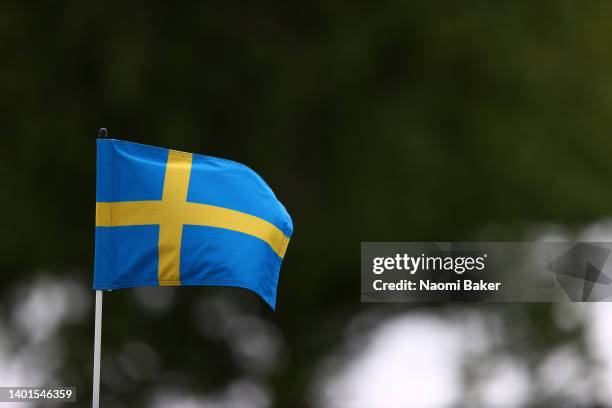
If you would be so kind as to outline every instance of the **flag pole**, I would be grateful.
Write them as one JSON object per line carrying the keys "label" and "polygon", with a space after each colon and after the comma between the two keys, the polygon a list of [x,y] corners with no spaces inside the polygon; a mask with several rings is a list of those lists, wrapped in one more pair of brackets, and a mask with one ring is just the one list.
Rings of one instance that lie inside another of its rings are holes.
{"label": "flag pole", "polygon": [[101,343],[102,317],[103,290],[96,290],[95,320],[94,350],[93,386],[92,408],[99,408],[100,380]]}
{"label": "flag pole", "polygon": [[[100,382],[101,345],[102,323],[103,290],[96,290],[95,313],[94,351],[93,378],[93,385],[92,408],[99,408]],[[107,128],[100,128],[98,138],[107,138]]]}

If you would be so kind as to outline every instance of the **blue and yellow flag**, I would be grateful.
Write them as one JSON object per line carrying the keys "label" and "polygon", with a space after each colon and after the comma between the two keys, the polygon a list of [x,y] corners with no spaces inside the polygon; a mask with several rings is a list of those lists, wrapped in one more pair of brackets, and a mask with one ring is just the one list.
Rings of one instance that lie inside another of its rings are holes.
{"label": "blue and yellow flag", "polygon": [[94,289],[101,290],[143,286],[184,285],[211,285],[243,287],[256,292],[274,309],[280,267],[293,229],[291,218],[265,181],[247,166],[232,161],[112,139],[97,139],[96,228],[94,276]]}

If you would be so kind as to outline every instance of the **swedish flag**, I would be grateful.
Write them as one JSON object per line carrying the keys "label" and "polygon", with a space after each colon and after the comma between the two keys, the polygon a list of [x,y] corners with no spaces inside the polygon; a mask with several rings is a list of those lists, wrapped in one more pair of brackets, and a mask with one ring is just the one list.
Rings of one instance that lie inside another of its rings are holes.
{"label": "swedish flag", "polygon": [[214,285],[243,287],[256,292],[274,309],[276,300],[276,291],[280,268],[293,228],[290,216],[263,179],[246,166],[229,160],[171,150],[113,139],[97,139],[96,222],[94,289],[101,290],[143,286],[182,285]]}

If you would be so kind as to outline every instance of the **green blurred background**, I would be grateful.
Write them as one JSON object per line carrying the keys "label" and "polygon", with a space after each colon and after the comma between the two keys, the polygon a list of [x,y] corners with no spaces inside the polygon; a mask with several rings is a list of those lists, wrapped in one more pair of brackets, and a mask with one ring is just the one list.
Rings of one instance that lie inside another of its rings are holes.
{"label": "green blurred background", "polygon": [[4,154],[0,162],[2,229],[0,236],[0,385],[77,385],[80,407],[89,405],[93,342],[93,304],[92,279],[95,195],[95,139],[99,127],[107,127],[112,137],[233,159],[250,166],[266,179],[293,217],[295,231],[280,275],[278,309],[274,314],[251,292],[225,288],[160,288],[116,291],[105,295],[103,338],[102,397],[103,407],[321,407],[328,408],[421,407],[612,407],[612,325],[606,305],[536,304],[488,305],[359,304],[359,254],[361,241],[413,241],[569,239],[612,240],[612,187],[612,137],[612,4],[604,1],[473,2],[276,2],[245,4],[238,2],[63,2],[37,5],[9,0],[0,3],[0,119]]}

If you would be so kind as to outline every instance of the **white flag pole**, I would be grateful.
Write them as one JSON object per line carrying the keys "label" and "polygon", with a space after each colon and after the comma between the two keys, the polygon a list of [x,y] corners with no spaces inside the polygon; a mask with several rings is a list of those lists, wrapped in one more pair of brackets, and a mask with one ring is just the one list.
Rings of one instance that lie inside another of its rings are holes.
{"label": "white flag pole", "polygon": [[[96,289],[95,316],[94,349],[93,380],[92,408],[99,408],[100,382],[101,349],[102,319],[103,291]],[[100,128],[98,136],[100,138],[107,138],[107,130],[104,128]]]}
{"label": "white flag pole", "polygon": [[99,408],[100,380],[101,343],[102,320],[103,291],[96,290],[95,319],[94,351],[93,380],[93,391],[92,408]]}

